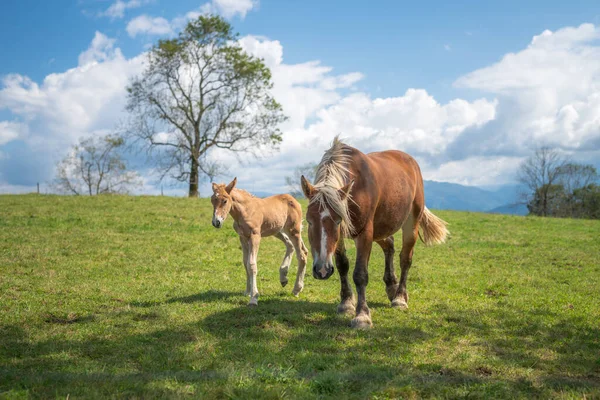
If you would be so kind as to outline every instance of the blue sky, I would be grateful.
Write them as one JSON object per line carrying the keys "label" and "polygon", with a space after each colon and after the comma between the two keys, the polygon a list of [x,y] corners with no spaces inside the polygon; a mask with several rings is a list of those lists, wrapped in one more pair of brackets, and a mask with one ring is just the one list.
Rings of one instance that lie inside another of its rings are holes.
{"label": "blue sky", "polygon": [[[279,40],[285,48],[285,62],[294,63],[316,59],[340,72],[360,71],[366,75],[361,87],[383,97],[396,95],[411,87],[421,87],[445,101],[457,96],[474,96],[452,87],[452,82],[460,75],[495,62],[505,53],[517,51],[527,45],[533,36],[546,29],[555,30],[565,26],[576,26],[584,22],[600,23],[600,3],[593,1],[466,1],[458,2],[436,1],[409,2],[403,1],[297,1],[261,0],[256,10],[248,13],[244,19],[233,19],[234,26],[241,35],[252,34]],[[99,17],[98,13],[106,10],[113,0],[70,0],[42,1],[24,0],[2,4],[0,23],[9,34],[0,35],[0,47],[4,49],[0,65],[0,74],[20,73],[40,82],[49,73],[62,71],[76,66],[78,55],[88,46],[97,30],[118,39],[118,45],[129,58],[139,53],[155,38],[130,38],[124,27],[131,17],[141,14],[174,18],[200,6],[202,1],[154,1],[142,7],[126,11],[125,18],[114,19]]]}
{"label": "blue sky", "polygon": [[[572,85],[565,83],[553,89],[554,82],[577,78],[577,63],[597,63],[598,58],[580,58],[582,51],[597,52],[600,5],[592,1],[508,1],[418,2],[392,1],[291,1],[259,0],[244,12],[234,12],[227,17],[242,37],[249,35],[283,53],[283,61],[272,68],[284,70],[315,60],[330,68],[329,77],[357,73],[363,77],[348,85],[338,85],[323,103],[287,128],[286,135],[319,136],[318,129],[325,129],[323,115],[336,115],[359,108],[371,110],[369,115],[382,113],[381,126],[368,115],[356,123],[381,140],[374,142],[404,149],[416,155],[431,179],[478,185],[510,182],[514,177],[514,165],[535,145],[549,143],[584,161],[596,159],[597,128],[583,130],[584,119],[597,104],[589,99],[597,92],[598,74],[594,68],[584,76],[592,89],[571,90]],[[24,1],[2,3],[0,21],[4,33],[0,37],[0,77],[12,74],[28,78],[41,86],[49,74],[63,76],[68,70],[84,67],[78,57],[93,46],[92,40],[99,32],[109,45],[101,49],[103,56],[91,55],[98,64],[110,64],[118,48],[124,60],[133,60],[162,35],[144,32],[133,35],[126,28],[136,17],[161,18],[172,24],[175,19],[211,3],[206,1],[137,0],[119,16],[110,16],[105,13],[118,0]],[[36,136],[45,137],[44,127],[67,118],[31,108],[36,94],[29,86],[22,98],[9,91],[5,82],[4,91],[0,91],[0,121],[5,121],[4,129],[19,129],[27,133],[0,138],[0,180],[9,189],[21,185],[30,186],[33,175],[51,179],[50,167],[57,156],[42,155],[29,138]],[[502,129],[514,130],[508,120],[507,112],[519,115],[528,132],[541,127],[530,139],[518,144],[520,135],[502,135]],[[75,137],[108,129],[108,125],[91,123],[83,126],[68,140],[52,141],[64,154]],[[280,156],[260,161],[255,168],[276,165],[283,176],[292,166],[281,161],[293,151],[290,144]],[[493,169],[496,162],[503,166],[483,179],[477,179],[467,173],[475,164]],[[529,53],[533,38],[545,31],[555,33],[544,40],[553,42]],[[423,111],[422,123],[391,119],[391,115]],[[510,52],[532,75],[518,74],[510,63],[501,61]],[[281,178],[271,177],[257,187],[264,190],[281,190]],[[491,140],[482,150],[459,144],[473,137]],[[546,102],[545,90],[552,92],[553,99],[542,111],[524,106],[525,102]],[[562,139],[559,127],[567,123],[579,145]],[[440,143],[436,150],[427,151],[422,144],[431,133]],[[455,98],[464,101],[459,118],[468,119],[454,124]],[[23,158],[10,155],[36,155],[43,161],[30,163]],[[420,144],[413,140],[391,140],[408,135],[422,135]],[[561,119],[573,106],[579,120]],[[545,64],[549,70],[549,81],[537,82],[535,76],[545,76]],[[430,127],[427,112],[435,112],[431,119],[446,118]],[[569,40],[568,49],[557,48],[562,36]],[[32,170],[29,178],[20,180],[17,171]],[[282,82],[280,92],[284,98],[292,91]],[[218,0],[212,0],[214,12],[228,13],[226,9],[217,7]],[[299,157],[298,162],[319,159],[318,155]],[[561,68],[563,56],[574,63],[557,72]],[[526,80],[535,81],[536,93],[532,93]],[[290,111],[306,106],[287,102]],[[48,89],[46,101],[57,103],[52,98],[53,89]],[[352,132],[348,134],[358,145],[362,139]],[[374,103],[377,98],[387,100],[386,106]],[[103,115],[103,119],[121,117],[114,113]],[[548,65],[546,55],[560,67]],[[313,88],[313,81],[299,84]],[[519,151],[497,150],[522,147]],[[462,146],[462,151],[451,151],[453,147]],[[410,133],[401,126],[411,124]],[[402,108],[411,103],[411,112]],[[578,30],[571,35],[569,28]]]}

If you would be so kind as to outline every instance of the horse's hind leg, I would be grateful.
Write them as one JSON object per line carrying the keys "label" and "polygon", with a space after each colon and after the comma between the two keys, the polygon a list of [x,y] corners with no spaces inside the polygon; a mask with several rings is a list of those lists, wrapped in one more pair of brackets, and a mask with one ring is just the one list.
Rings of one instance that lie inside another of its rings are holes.
{"label": "horse's hind leg", "polygon": [[384,252],[385,260],[385,271],[383,279],[386,285],[386,292],[388,297],[390,301],[395,299],[398,288],[398,281],[393,264],[395,251],[394,244],[394,237],[390,236],[384,240],[377,242],[380,246]]}
{"label": "horse's hind leg", "polygon": [[418,221],[411,215],[402,227],[403,235],[402,240],[403,242],[400,257],[401,272],[400,283],[395,297],[392,301],[392,306],[404,309],[408,308],[408,293],[406,289],[408,273],[412,263],[413,250],[417,240],[418,234]]}
{"label": "horse's hind leg", "polygon": [[280,275],[280,282],[283,288],[288,284],[288,278],[287,278],[289,267],[291,263],[292,256],[294,252],[294,246],[289,238],[284,233],[278,232],[275,236],[285,244],[286,248],[286,252],[282,262],[279,269]]}
{"label": "horse's hind leg", "polygon": [[287,232],[292,243],[295,249],[298,262],[298,267],[295,285],[293,291],[292,290],[293,295],[298,296],[303,289],[304,283],[304,279],[306,268],[306,264],[308,252],[302,240],[299,228],[292,228]]}

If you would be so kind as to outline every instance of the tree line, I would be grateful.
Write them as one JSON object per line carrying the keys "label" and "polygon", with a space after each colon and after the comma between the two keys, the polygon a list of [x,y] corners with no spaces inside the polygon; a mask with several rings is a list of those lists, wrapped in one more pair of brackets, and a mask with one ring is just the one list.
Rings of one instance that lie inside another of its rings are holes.
{"label": "tree line", "polygon": [[539,216],[600,219],[600,178],[596,169],[593,165],[574,162],[563,156],[555,149],[544,147],[536,150],[534,154],[525,160],[520,166],[518,174],[518,179],[525,189],[522,196],[530,214]]}

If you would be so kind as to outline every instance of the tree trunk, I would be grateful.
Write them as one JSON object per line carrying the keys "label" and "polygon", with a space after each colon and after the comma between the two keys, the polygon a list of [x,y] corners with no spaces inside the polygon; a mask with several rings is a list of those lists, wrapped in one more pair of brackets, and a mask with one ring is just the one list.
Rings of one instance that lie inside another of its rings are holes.
{"label": "tree trunk", "polygon": [[546,188],[543,192],[543,196],[542,203],[543,203],[542,208],[542,216],[544,216],[544,217],[548,215],[548,204],[547,206],[548,191]]}
{"label": "tree trunk", "polygon": [[189,197],[197,197],[199,196],[198,187],[198,178],[199,166],[196,160],[192,157],[191,164],[190,178],[189,185]]}

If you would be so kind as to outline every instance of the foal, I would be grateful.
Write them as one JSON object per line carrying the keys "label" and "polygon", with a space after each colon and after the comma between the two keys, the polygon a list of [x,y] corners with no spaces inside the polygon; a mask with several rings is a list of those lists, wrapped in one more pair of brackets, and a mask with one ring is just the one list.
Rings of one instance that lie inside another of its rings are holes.
{"label": "foal", "polygon": [[243,263],[246,270],[247,282],[245,295],[250,296],[249,306],[257,306],[259,293],[257,287],[257,258],[261,237],[274,236],[283,242],[286,247],[286,252],[279,269],[281,286],[285,287],[288,282],[287,276],[292,256],[295,249],[298,262],[298,269],[295,285],[292,292],[296,297],[303,290],[305,269],[308,252],[301,238],[302,220],[302,210],[300,204],[290,195],[286,194],[276,195],[263,199],[255,197],[244,190],[235,189],[237,178],[227,185],[212,183],[213,194],[211,200],[214,210],[212,221],[213,227],[220,228],[229,213],[234,220],[233,227],[238,234],[243,252]]}

